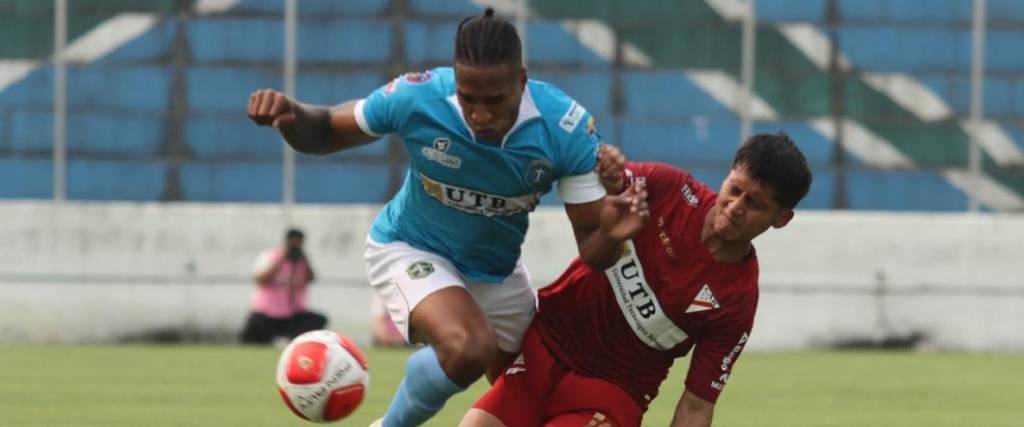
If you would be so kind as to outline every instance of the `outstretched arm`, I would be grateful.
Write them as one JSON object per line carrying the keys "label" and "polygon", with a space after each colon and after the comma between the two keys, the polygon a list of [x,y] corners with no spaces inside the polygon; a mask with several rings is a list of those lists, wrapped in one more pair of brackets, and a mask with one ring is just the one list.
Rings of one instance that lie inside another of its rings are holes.
{"label": "outstretched arm", "polygon": [[694,395],[688,391],[685,391],[677,404],[675,412],[671,423],[671,427],[710,427],[713,415],[714,404]]}
{"label": "outstretched arm", "polygon": [[308,154],[324,155],[358,146],[374,141],[378,138],[368,135],[359,128],[354,112],[355,100],[351,100],[334,107],[315,106],[300,103],[275,90],[266,89],[253,92],[249,98],[248,115],[258,125],[275,127],[281,134],[287,143],[297,151]]}

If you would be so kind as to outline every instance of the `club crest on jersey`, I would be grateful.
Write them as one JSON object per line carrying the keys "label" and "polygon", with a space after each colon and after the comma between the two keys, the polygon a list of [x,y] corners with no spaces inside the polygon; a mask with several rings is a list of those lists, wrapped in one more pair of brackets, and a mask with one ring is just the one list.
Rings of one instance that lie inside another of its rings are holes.
{"label": "club crest on jersey", "polygon": [[409,83],[413,84],[417,84],[422,83],[428,81],[432,77],[430,71],[423,71],[421,72],[412,72],[406,73],[404,80]]}
{"label": "club crest on jersey", "polygon": [[703,287],[686,311],[686,313],[691,313],[704,311],[721,308],[718,302],[707,283]]}
{"label": "club crest on jersey", "polygon": [[421,279],[427,277],[435,271],[433,264],[429,262],[425,261],[417,261],[409,266],[406,271],[408,276],[412,279]]}
{"label": "club crest on jersey", "polygon": [[488,216],[509,216],[532,211],[540,201],[540,193],[532,193],[513,197],[509,197],[485,193],[466,188],[444,183],[430,178],[421,173],[420,177],[425,191],[428,195],[444,205],[466,213]]}
{"label": "club crest on jersey", "polygon": [[697,207],[699,203],[699,200],[691,188],[688,184],[684,184],[681,190],[681,193],[685,200],[693,207]]}
{"label": "club crest on jersey", "polygon": [[453,169],[461,169],[462,159],[454,155],[446,154],[451,145],[451,140],[446,137],[439,137],[433,140],[433,147],[422,147],[421,152],[425,158],[438,163],[446,167]]}
{"label": "club crest on jersey", "polygon": [[574,131],[587,110],[574,101],[571,106],[559,121],[559,126],[565,131],[570,133]]}
{"label": "club crest on jersey", "polygon": [[527,169],[526,176],[527,180],[532,188],[536,189],[540,189],[550,182],[553,170],[552,163],[546,159],[538,159],[532,161]]}

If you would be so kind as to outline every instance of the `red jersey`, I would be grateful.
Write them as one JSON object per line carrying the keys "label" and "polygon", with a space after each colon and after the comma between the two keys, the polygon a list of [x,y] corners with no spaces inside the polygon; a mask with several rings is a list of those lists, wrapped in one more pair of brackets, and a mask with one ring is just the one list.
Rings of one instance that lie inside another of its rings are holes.
{"label": "red jersey", "polygon": [[539,291],[539,310],[535,320],[543,343],[563,363],[581,374],[604,379],[622,387],[646,410],[675,359],[684,356],[695,347],[686,380],[686,390],[710,402],[716,401],[749,337],[758,299],[758,263],[754,254],[739,263],[716,262],[700,241],[705,216],[714,204],[716,193],[689,175],[666,165],[653,163],[626,163],[627,186],[634,180],[645,179],[651,217],[647,224],[627,245],[627,251],[614,266],[605,271],[594,271],[576,259],[556,282]]}

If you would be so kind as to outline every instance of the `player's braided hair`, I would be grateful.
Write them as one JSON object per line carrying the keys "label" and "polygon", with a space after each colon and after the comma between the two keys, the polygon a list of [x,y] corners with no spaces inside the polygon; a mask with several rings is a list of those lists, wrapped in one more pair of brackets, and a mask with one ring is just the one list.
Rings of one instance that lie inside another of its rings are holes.
{"label": "player's braided hair", "polygon": [[516,68],[521,67],[521,42],[514,26],[501,18],[495,18],[493,8],[487,8],[483,15],[473,15],[462,20],[458,27],[455,46],[455,62],[473,65],[510,65]]}

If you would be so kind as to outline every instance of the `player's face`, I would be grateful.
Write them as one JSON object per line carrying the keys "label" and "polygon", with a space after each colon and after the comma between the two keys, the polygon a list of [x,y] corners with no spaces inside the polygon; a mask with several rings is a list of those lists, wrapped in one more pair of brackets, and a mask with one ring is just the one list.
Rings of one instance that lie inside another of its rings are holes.
{"label": "player's face", "polygon": [[286,238],[285,244],[286,248],[302,248],[304,239],[296,237],[292,237],[290,238]]}
{"label": "player's face", "polygon": [[750,241],[771,227],[779,228],[785,226],[793,216],[793,209],[783,209],[775,199],[774,190],[762,185],[748,174],[746,166],[741,164],[731,170],[729,176],[724,180],[715,204],[713,231],[724,240],[730,242]]}
{"label": "player's face", "polygon": [[465,121],[479,139],[496,142],[501,140],[517,119],[519,106],[526,81],[526,73],[524,69],[506,65],[471,65],[456,63],[455,68],[457,99],[462,109]]}

